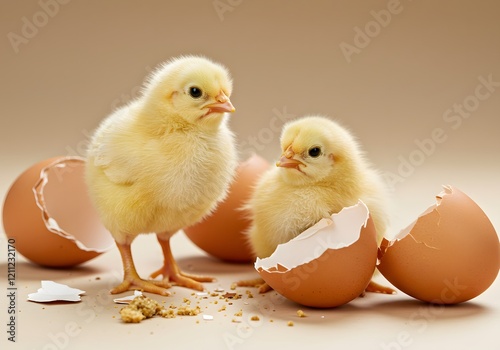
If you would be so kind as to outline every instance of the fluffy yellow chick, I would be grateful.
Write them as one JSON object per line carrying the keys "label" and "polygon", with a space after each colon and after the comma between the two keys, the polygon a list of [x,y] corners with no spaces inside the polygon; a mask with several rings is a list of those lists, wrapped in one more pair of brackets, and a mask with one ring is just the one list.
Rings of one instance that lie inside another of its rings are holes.
{"label": "fluffy yellow chick", "polygon": [[[91,139],[86,170],[86,179],[90,195],[104,225],[113,235],[122,258],[124,273],[124,281],[110,292],[114,294],[133,289],[164,295],[169,295],[170,282],[197,290],[203,290],[202,282],[213,281],[208,277],[190,276],[180,271],[172,256],[169,241],[172,235],[179,230],[195,223],[211,212],[225,196],[237,165],[237,156],[233,134],[227,126],[227,112],[233,112],[234,108],[229,99],[232,91],[232,81],[226,68],[205,58],[192,56],[177,58],[165,63],[151,75],[143,90],[141,97],[113,113],[102,122]],[[164,266],[150,276],[153,278],[162,274],[163,280],[142,280],[136,270],[131,253],[131,243],[140,233],[156,233],[164,255]]]}
{"label": "fluffy yellow chick", "polygon": [[[364,157],[358,143],[348,130],[332,120],[323,117],[309,116],[287,123],[283,129],[280,141],[283,154],[276,166],[265,173],[258,183],[247,207],[252,214],[252,224],[248,232],[249,242],[256,256],[262,258],[270,256],[279,244],[287,242],[323,218],[327,218],[345,207],[355,205],[360,198],[369,209],[377,231],[379,243],[386,229],[388,218],[386,203],[387,194],[381,178]],[[262,279],[237,282],[241,286],[261,284],[260,291],[264,292],[270,289]],[[372,282],[367,290],[392,293],[390,289],[380,286]]]}

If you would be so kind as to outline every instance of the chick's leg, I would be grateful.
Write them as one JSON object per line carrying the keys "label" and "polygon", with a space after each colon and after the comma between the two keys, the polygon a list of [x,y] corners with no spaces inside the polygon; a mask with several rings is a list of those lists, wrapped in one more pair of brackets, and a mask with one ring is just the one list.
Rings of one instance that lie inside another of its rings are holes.
{"label": "chick's leg", "polygon": [[173,282],[177,285],[189,288],[196,290],[203,291],[204,287],[200,282],[213,282],[215,278],[192,275],[181,272],[177,264],[172,255],[170,245],[170,237],[166,238],[158,236],[158,241],[161,246],[164,256],[164,266],[151,274],[150,277],[154,278],[160,275],[163,275],[163,281],[169,282]]}
{"label": "chick's leg", "polygon": [[121,255],[123,264],[124,274],[123,282],[110,291],[111,294],[118,294],[132,289],[136,289],[151,293],[167,296],[171,294],[165,289],[171,286],[167,283],[157,284],[147,281],[141,279],[138,274],[135,267],[132,256],[130,243],[123,244],[116,242],[116,243]]}
{"label": "chick's leg", "polygon": [[259,293],[266,293],[272,290],[274,290],[261,278],[256,278],[258,279],[246,280],[241,280],[237,282],[236,283],[237,286],[242,287],[255,287],[259,289]]}

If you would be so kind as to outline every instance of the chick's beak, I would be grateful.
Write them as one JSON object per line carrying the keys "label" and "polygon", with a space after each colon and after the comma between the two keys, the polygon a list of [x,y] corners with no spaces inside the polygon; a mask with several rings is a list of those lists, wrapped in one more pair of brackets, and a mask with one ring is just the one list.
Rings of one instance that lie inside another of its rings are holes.
{"label": "chick's beak", "polygon": [[294,168],[298,170],[300,170],[299,166],[301,165],[306,166],[304,163],[298,160],[293,158],[295,154],[291,149],[292,148],[288,148],[282,155],[279,161],[275,162],[277,167],[290,168]]}
{"label": "chick's beak", "polygon": [[214,103],[204,106],[209,109],[207,114],[214,113],[219,113],[232,112],[236,111],[230,100],[228,96],[226,96],[224,92],[221,91],[216,97],[216,103]]}

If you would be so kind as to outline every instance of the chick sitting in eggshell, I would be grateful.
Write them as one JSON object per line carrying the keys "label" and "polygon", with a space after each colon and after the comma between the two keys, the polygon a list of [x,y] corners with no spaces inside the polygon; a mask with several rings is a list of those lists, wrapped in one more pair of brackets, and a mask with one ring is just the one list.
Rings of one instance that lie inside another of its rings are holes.
{"label": "chick sitting in eggshell", "polygon": [[[279,244],[286,243],[322,219],[339,212],[345,207],[351,206],[362,200],[368,208],[377,232],[377,242],[380,242],[386,230],[388,219],[388,213],[386,204],[387,192],[381,178],[364,157],[359,145],[352,134],[338,123],[325,117],[309,116],[288,123],[284,126],[280,140],[282,155],[275,167],[264,174],[258,183],[252,197],[247,205],[252,215],[252,224],[247,234],[249,242],[257,258],[265,258],[273,254]],[[263,280],[239,281],[238,286],[249,286],[260,284],[260,293],[270,290]],[[377,284],[372,281],[365,289],[369,291],[393,294],[393,290]]]}

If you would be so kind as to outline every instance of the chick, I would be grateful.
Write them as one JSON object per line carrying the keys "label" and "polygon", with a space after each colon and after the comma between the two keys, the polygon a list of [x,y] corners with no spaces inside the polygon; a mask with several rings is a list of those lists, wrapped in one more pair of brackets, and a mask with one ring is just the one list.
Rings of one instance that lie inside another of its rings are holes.
{"label": "chick", "polygon": [[[280,141],[283,154],[276,166],[265,173],[256,186],[255,190],[247,206],[252,214],[252,225],[247,233],[250,245],[257,257],[262,258],[270,256],[279,244],[287,242],[323,218],[327,218],[347,206],[355,205],[360,198],[369,209],[375,225],[380,243],[388,223],[388,216],[386,206],[387,194],[381,178],[364,157],[357,142],[350,132],[337,123],[324,117],[310,116],[290,122],[284,126]],[[237,282],[241,286],[260,285],[260,293],[270,289],[262,279]],[[366,290],[393,293],[390,289],[378,285],[372,282]]]}
{"label": "chick", "polygon": [[[144,87],[142,96],[112,114],[102,122],[91,139],[86,170],[86,180],[90,195],[103,223],[113,236],[122,258],[124,273],[123,283],[111,290],[112,295],[132,289],[137,289],[167,296],[170,283],[198,290],[203,290],[202,282],[213,281],[210,277],[190,276],[180,271],[172,255],[169,242],[172,235],[184,227],[194,224],[212,211],[225,196],[237,165],[237,156],[233,134],[227,126],[227,113],[235,110],[229,98],[232,91],[232,81],[226,68],[205,58],[192,56],[175,58],[164,64],[151,75]],[[164,266],[150,276],[154,278],[162,274],[163,280],[143,280],[138,276],[131,253],[131,243],[140,233],[155,233],[164,255]]]}

